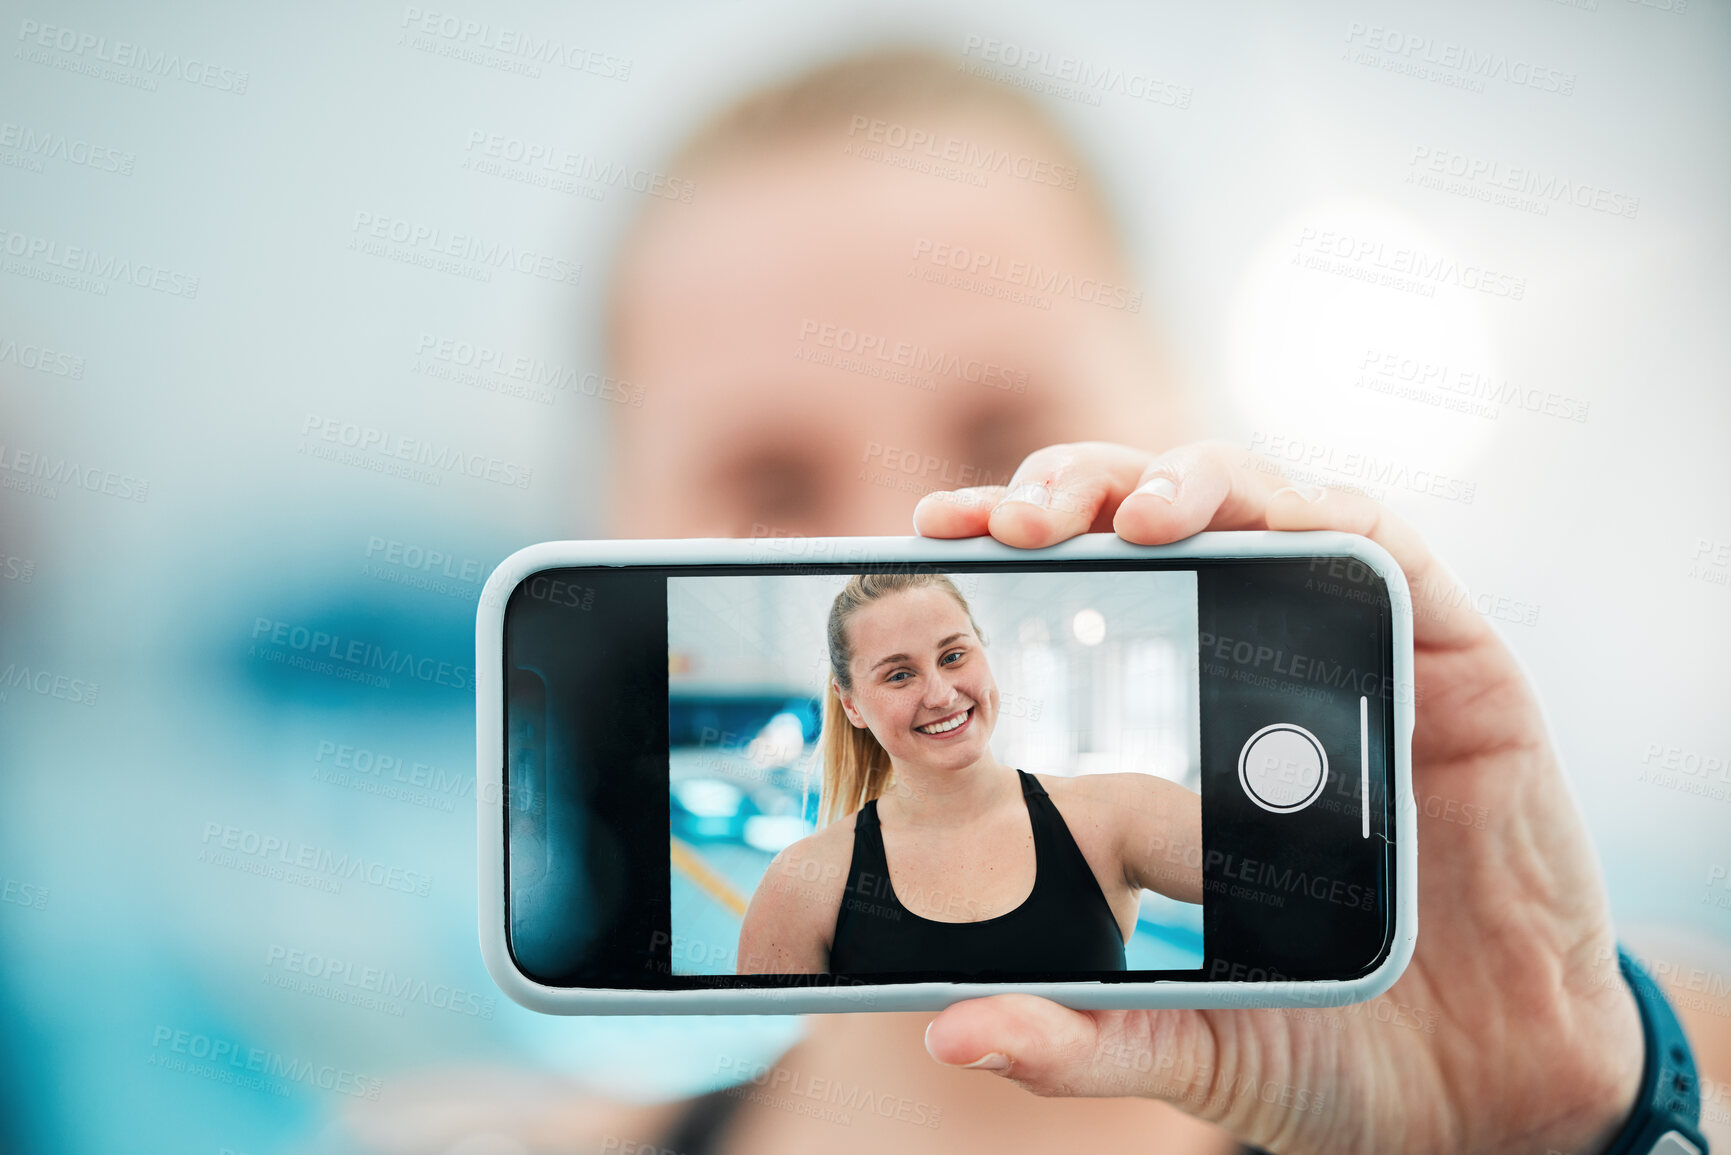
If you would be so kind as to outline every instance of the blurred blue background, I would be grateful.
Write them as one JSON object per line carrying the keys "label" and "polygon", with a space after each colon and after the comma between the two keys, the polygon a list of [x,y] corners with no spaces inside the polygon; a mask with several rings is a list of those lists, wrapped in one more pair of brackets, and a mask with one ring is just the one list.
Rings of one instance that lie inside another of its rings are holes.
{"label": "blurred blue background", "polygon": [[[717,1053],[771,1058],[801,1030],[789,1019],[555,1020],[521,1011],[493,990],[476,951],[472,621],[480,581],[501,557],[530,541],[601,534],[609,413],[632,395],[601,380],[600,313],[613,245],[644,196],[619,185],[542,188],[473,166],[473,134],[503,133],[647,170],[710,108],[762,80],[855,45],[898,36],[958,54],[969,36],[1020,37],[1155,69],[1189,91],[1183,110],[1118,101],[1059,108],[1122,211],[1174,364],[1202,389],[1217,434],[1279,455],[1290,444],[1401,454],[1477,484],[1473,502],[1402,490],[1389,496],[1474,588],[1539,685],[1627,936],[1650,954],[1726,976],[1731,913],[1710,884],[1731,853],[1731,666],[1731,413],[1731,10],[1712,2],[1239,5],[734,5],[488,5],[487,17],[585,45],[629,67],[523,75],[445,54],[406,31],[413,6],[5,3],[0,81],[0,900],[0,1148],[56,1154],[341,1150],[344,1111],[434,1069],[497,1068],[653,1101],[717,1083]],[[1436,302],[1419,330],[1407,303],[1378,307],[1287,272],[1301,225],[1416,236],[1522,272],[1531,289],[1518,312],[1458,296]],[[1380,21],[1550,61],[1579,79],[1567,100],[1503,84],[1465,92],[1352,62],[1348,30]],[[1542,166],[1639,201],[1633,218],[1561,203],[1540,215],[1425,186],[1419,157],[1450,153]],[[1489,418],[1402,399],[1377,354],[1406,340],[1450,362],[1560,394],[1585,421],[1510,404]],[[384,258],[356,240],[381,219],[522,247],[564,279],[507,269],[450,271]],[[480,347],[558,367],[556,389],[473,367]],[[385,469],[379,444],[484,462],[479,470]],[[170,71],[98,60],[122,42],[180,61]],[[54,279],[90,255],[147,272]]]}

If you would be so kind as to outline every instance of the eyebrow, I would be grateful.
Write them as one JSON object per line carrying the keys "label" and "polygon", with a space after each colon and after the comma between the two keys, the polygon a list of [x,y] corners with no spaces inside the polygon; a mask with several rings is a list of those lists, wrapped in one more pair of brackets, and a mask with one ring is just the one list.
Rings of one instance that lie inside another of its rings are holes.
{"label": "eyebrow", "polygon": [[[906,653],[899,653],[885,657],[873,665],[872,671],[883,665],[889,663],[910,660]],[[941,650],[956,640],[966,636],[966,632],[957,632],[946,637],[939,642],[936,648]]]}

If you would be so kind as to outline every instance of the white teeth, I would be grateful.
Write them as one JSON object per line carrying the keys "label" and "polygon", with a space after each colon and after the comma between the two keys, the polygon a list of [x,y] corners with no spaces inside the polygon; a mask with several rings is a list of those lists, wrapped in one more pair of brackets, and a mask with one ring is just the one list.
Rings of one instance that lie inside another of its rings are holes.
{"label": "white teeth", "polygon": [[970,711],[965,711],[949,720],[917,727],[921,732],[929,734],[942,734],[955,729],[967,721]]}

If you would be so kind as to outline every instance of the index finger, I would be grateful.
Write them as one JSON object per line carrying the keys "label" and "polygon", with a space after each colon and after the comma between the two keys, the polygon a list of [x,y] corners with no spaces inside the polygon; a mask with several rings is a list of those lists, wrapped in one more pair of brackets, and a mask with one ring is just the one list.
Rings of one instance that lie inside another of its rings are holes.
{"label": "index finger", "polygon": [[1054,444],[1035,451],[1023,460],[1006,486],[932,492],[922,499],[914,511],[915,532],[925,537],[952,538],[991,535],[1006,544],[1025,549],[1044,548],[1085,532],[1109,530],[1112,514],[1153,458],[1148,452],[1104,441]]}

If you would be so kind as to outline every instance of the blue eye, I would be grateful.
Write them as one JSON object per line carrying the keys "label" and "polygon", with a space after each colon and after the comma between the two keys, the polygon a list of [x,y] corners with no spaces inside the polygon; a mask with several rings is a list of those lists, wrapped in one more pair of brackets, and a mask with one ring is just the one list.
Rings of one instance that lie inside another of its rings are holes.
{"label": "blue eye", "polygon": [[954,658],[959,660],[965,656],[965,651],[957,650],[946,654],[942,660],[943,664],[955,664],[948,660]]}

